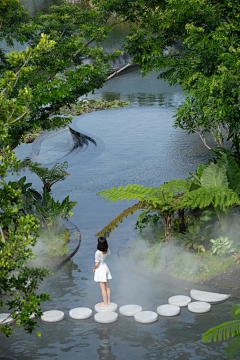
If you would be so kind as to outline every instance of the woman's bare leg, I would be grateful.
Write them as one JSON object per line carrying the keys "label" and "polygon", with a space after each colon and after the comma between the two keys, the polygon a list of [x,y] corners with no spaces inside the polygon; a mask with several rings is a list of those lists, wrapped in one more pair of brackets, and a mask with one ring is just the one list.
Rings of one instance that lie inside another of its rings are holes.
{"label": "woman's bare leg", "polygon": [[107,280],[106,284],[105,282],[106,286],[107,298],[107,302],[109,306],[110,304],[110,293],[111,293],[109,285],[109,280]]}
{"label": "woman's bare leg", "polygon": [[101,290],[103,299],[103,303],[101,303],[98,305],[102,307],[104,306],[108,306],[108,296],[106,288],[106,283],[104,282],[99,282],[99,283]]}

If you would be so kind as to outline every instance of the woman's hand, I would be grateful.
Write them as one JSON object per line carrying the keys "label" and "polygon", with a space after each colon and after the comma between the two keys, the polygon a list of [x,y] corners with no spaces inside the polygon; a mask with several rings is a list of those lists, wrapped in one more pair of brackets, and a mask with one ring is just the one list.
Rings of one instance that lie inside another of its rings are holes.
{"label": "woman's hand", "polygon": [[96,269],[94,267],[93,272],[94,274],[96,270]]}

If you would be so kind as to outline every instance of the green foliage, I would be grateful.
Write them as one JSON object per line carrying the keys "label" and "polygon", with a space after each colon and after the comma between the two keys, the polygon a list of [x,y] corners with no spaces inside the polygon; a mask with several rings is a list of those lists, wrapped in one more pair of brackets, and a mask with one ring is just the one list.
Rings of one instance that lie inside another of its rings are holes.
{"label": "green foliage", "polygon": [[204,186],[224,186],[228,187],[228,178],[227,180],[226,170],[213,163],[210,163],[204,170],[201,177],[201,185]]}
{"label": "green foliage", "polygon": [[[26,267],[26,262],[36,257],[32,251],[31,247],[35,245],[38,234],[38,220],[32,215],[27,214],[23,211],[22,190],[28,191],[30,184],[24,184],[25,178],[20,179],[20,182],[12,183],[6,183],[3,178],[7,176],[7,170],[16,168],[20,165],[19,162],[10,151],[9,148],[1,148],[0,163],[1,180],[0,183],[0,226],[2,227],[5,240],[0,235],[0,310],[3,306],[7,306],[13,318],[13,323],[17,323],[18,328],[22,326],[27,333],[32,333],[37,324],[33,319],[30,319],[31,314],[36,313],[39,317],[42,313],[40,307],[41,301],[49,300],[48,294],[35,294],[39,284],[44,278],[48,274],[48,270],[42,268]],[[7,336],[11,336],[12,327],[8,325],[0,324],[1,331]],[[4,129],[1,129],[0,136],[0,141],[6,135]]]}
{"label": "green foliage", "polygon": [[68,254],[68,250],[67,243],[69,242],[70,238],[70,234],[68,230],[63,227],[59,229],[57,235],[53,233],[49,233],[48,231],[41,231],[40,235],[42,239],[45,246],[42,249],[41,253],[45,258],[60,257],[65,255]]}
{"label": "green foliage", "polygon": [[[11,122],[12,126],[9,130],[10,136],[7,140],[12,149],[21,141],[23,135],[37,129],[46,130],[60,128],[70,121],[70,117],[60,116],[60,109],[64,106],[68,106],[77,102],[78,98],[102,86],[111,71],[109,63],[113,58],[119,55],[122,51],[116,50],[106,54],[101,46],[111,28],[108,24],[108,15],[94,8],[87,7],[83,9],[76,5],[68,4],[64,2],[58,6],[49,5],[47,13],[39,13],[33,18],[29,18],[17,1],[9,0],[0,0],[3,7],[3,13],[0,19],[2,39],[6,39],[8,43],[13,42],[14,39],[27,42],[29,46],[26,50],[18,53],[14,51],[7,55],[0,49],[0,68],[1,72],[0,91],[0,105],[2,110],[0,118],[1,125]],[[10,29],[16,22],[16,30]],[[91,59],[91,64],[84,61]],[[95,46],[92,45],[95,39]],[[8,86],[4,87],[7,81]],[[14,13],[12,4],[14,4]]]}
{"label": "green foliage", "polygon": [[42,201],[41,205],[35,200],[34,204],[36,212],[36,216],[39,220],[42,227],[47,227],[50,233],[57,233],[59,228],[62,224],[62,220],[72,216],[74,213],[70,210],[75,206],[76,202],[69,201],[69,196],[66,197],[62,202],[56,201],[52,198],[46,189],[44,188]]}
{"label": "green foliage", "polygon": [[77,116],[81,115],[95,111],[105,110],[115,108],[121,108],[129,105],[131,103],[127,102],[123,102],[118,100],[109,101],[105,101],[101,99],[84,99],[86,100],[81,100],[76,103],[69,106],[66,105],[60,109],[60,114],[73,116]]}
{"label": "green foliage", "polygon": [[219,257],[223,257],[237,250],[234,248],[233,243],[233,241],[231,241],[226,237],[221,237],[220,235],[220,237],[214,240],[215,239],[211,239],[210,241],[213,245],[212,246],[212,254],[215,254],[219,256]]}
{"label": "green foliage", "polygon": [[198,219],[191,224],[187,226],[187,230],[185,234],[183,236],[183,244],[188,252],[191,248],[198,252],[205,252],[205,248],[201,242],[205,240],[205,237],[200,233],[201,227],[200,221]]}
{"label": "green foliage", "polygon": [[218,341],[227,340],[230,336],[234,339],[226,348],[224,352],[228,359],[237,359],[240,355],[240,340],[239,336],[240,332],[240,305],[233,305],[231,308],[231,315],[235,320],[223,323],[206,331],[202,338],[203,342]]}
{"label": "green foliage", "polygon": [[161,216],[160,216],[155,213],[156,214],[151,214],[145,211],[142,212],[142,213],[138,215],[138,218],[134,228],[134,230],[139,230],[140,234],[142,233],[142,230],[148,227],[154,228],[158,223],[161,218]]}
{"label": "green foliage", "polygon": [[43,183],[44,185],[42,190],[46,189],[49,193],[51,191],[51,187],[56,183],[59,181],[61,181],[65,180],[67,176],[72,176],[66,172],[68,165],[67,161],[60,163],[57,162],[51,169],[45,168],[47,167],[42,167],[40,163],[33,162],[28,159],[22,162],[22,166],[25,167],[29,168],[30,171],[35,173],[40,179]]}
{"label": "green foliage", "polygon": [[177,110],[175,126],[187,130],[189,134],[193,132],[198,133],[206,147],[210,148],[205,135],[210,132],[216,145],[224,147],[225,141],[231,132],[238,136],[239,130],[239,90],[240,80],[239,53],[240,45],[239,32],[240,20],[239,16],[240,8],[240,1],[225,1],[218,3],[214,0],[204,0],[200,1],[190,0],[183,1],[175,0],[167,0],[157,1],[147,0],[137,1],[99,0],[95,3],[107,11],[115,11],[117,15],[124,17],[128,20],[139,24],[138,29],[132,29],[132,33],[126,38],[126,50],[133,58],[133,62],[141,66],[143,75],[149,71],[156,70],[160,72],[159,78],[168,80],[171,85],[180,85],[187,95],[183,104]]}

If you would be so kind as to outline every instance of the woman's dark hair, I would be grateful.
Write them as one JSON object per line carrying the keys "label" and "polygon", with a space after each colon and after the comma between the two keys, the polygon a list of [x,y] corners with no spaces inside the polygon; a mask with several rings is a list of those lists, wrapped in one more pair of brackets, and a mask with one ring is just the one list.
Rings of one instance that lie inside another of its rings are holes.
{"label": "woman's dark hair", "polygon": [[108,245],[107,240],[103,237],[99,237],[97,241],[97,249],[102,252],[106,252],[108,249]]}

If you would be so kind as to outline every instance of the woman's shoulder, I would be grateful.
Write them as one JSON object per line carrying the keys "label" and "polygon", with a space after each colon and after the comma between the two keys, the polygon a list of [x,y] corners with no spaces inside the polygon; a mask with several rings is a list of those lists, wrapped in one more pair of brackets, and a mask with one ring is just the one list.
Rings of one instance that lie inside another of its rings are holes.
{"label": "woman's shoulder", "polygon": [[95,252],[95,256],[97,254],[101,254],[101,252],[102,251],[98,250]]}

